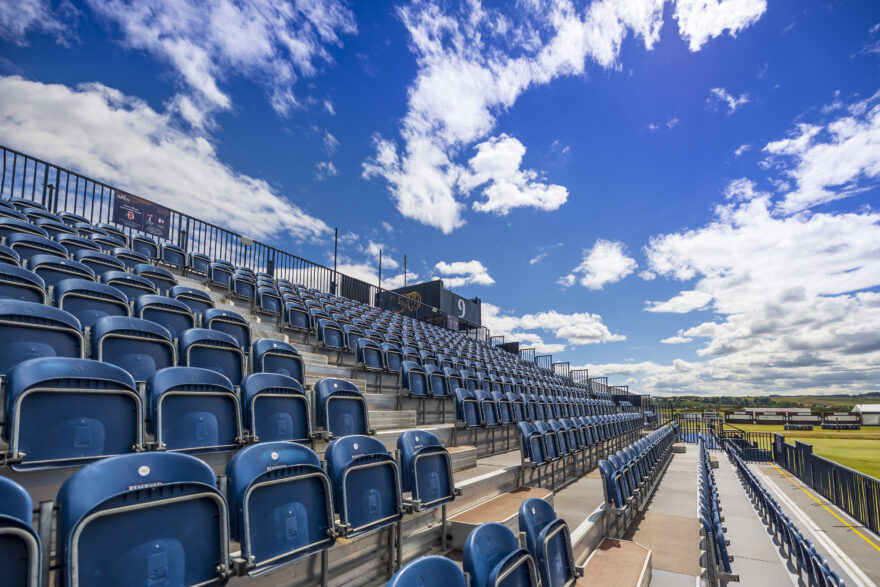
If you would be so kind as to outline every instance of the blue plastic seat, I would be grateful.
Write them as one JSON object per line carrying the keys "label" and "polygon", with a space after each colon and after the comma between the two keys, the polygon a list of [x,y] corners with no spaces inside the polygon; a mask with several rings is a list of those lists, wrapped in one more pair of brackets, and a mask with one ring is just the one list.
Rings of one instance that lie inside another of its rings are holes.
{"label": "blue plastic seat", "polygon": [[214,308],[214,303],[212,298],[207,292],[197,289],[178,285],[172,288],[169,297],[179,300],[188,305],[197,316],[201,316],[207,310]]}
{"label": "blue plastic seat", "polygon": [[188,253],[188,268],[193,272],[205,275],[208,271],[208,267],[211,261],[209,256],[198,253]]}
{"label": "blue plastic seat", "polygon": [[111,255],[98,251],[93,251],[84,248],[73,253],[73,259],[89,267],[97,275],[101,275],[105,272],[110,271],[125,271],[126,267],[124,263],[115,257]]}
{"label": "blue plastic seat", "polygon": [[233,270],[229,264],[215,261],[209,264],[207,273],[208,281],[211,285],[220,287],[224,289],[229,289],[233,272]]}
{"label": "blue plastic seat", "polygon": [[223,581],[229,573],[228,513],[225,499],[216,487],[216,479],[210,467],[198,459],[187,455],[162,452],[148,452],[104,459],[80,469],[64,483],[58,492],[58,542],[61,583],[64,587],[75,585],[198,585]]}
{"label": "blue plastic seat", "polygon": [[76,317],[83,328],[92,327],[97,319],[106,316],[129,316],[129,307],[127,298],[122,292],[113,287],[85,279],[75,278],[69,278],[61,281],[54,288],[54,300],[55,306],[70,313]]}
{"label": "blue plastic seat", "polygon": [[385,368],[384,357],[381,346],[374,341],[367,338],[359,338],[356,343],[357,355],[357,359],[364,370],[379,371],[384,371]]}
{"label": "blue plastic seat", "polygon": [[79,223],[89,223],[88,219],[81,215],[66,211],[62,212],[59,212],[58,217],[66,224],[73,227]]}
{"label": "blue plastic seat", "polygon": [[18,233],[28,234],[48,238],[48,232],[43,229],[32,224],[26,220],[6,217],[0,217],[0,238],[8,239],[9,237]]}
{"label": "blue plastic seat", "polygon": [[107,233],[108,235],[113,237],[124,243],[127,247],[128,239],[128,235],[124,231],[113,224],[107,223],[99,223],[95,226],[100,229]]}
{"label": "blue plastic seat", "polygon": [[93,281],[95,280],[95,276],[92,270],[85,265],[76,261],[67,258],[54,255],[44,254],[35,255],[27,262],[30,269],[42,278],[47,287],[57,285],[60,281],[71,278],[75,278]]}
{"label": "blue plastic seat", "polygon": [[44,280],[32,271],[17,266],[0,263],[0,299],[7,299],[23,301],[34,303],[46,303],[46,288]]}
{"label": "blue plastic seat", "polygon": [[431,394],[436,398],[443,398],[450,397],[449,384],[442,370],[438,367],[432,364],[428,364],[423,368],[427,377],[428,385]]}
{"label": "blue plastic seat", "polygon": [[334,437],[367,434],[369,430],[368,412],[366,401],[356,386],[352,383],[343,379],[329,378],[322,378],[314,384],[316,423],[321,426]]}
{"label": "blue plastic seat", "polygon": [[103,234],[92,234],[88,237],[95,242],[105,253],[114,253],[120,249],[125,249],[127,245],[126,241],[115,236],[110,235],[103,228],[97,227],[105,233]]}
{"label": "blue plastic seat", "polygon": [[42,357],[67,357],[80,358],[84,357],[84,344],[80,323],[73,315],[60,309],[37,303],[15,300],[0,300],[0,375],[6,375],[12,367],[25,360]]}
{"label": "blue plastic seat", "polygon": [[527,550],[520,548],[515,535],[508,527],[497,522],[483,523],[473,530],[467,538],[463,549],[462,558],[463,569],[470,579],[470,587],[537,587],[538,581],[534,560]]}
{"label": "blue plastic seat", "polygon": [[408,430],[398,436],[397,445],[400,461],[402,491],[411,493],[416,510],[429,509],[453,501],[455,497],[455,493],[450,454],[436,436],[429,432],[421,430]]}
{"label": "blue plastic seat", "polygon": [[498,407],[492,397],[491,393],[481,389],[477,389],[475,393],[476,398],[479,403],[482,418],[484,425],[489,427],[498,426],[500,423],[498,411]]}
{"label": "blue plastic seat", "polygon": [[482,426],[483,422],[479,403],[474,392],[463,388],[454,389],[453,396],[455,401],[456,413],[456,419],[465,423],[466,427],[470,428]]}
{"label": "blue plastic seat", "polygon": [[196,318],[189,306],[181,301],[168,297],[150,294],[146,294],[136,297],[134,307],[134,317],[152,321],[167,329],[173,340],[177,338],[186,330],[196,327]]}
{"label": "blue plastic seat", "polygon": [[512,405],[508,397],[504,392],[498,391],[493,391],[491,396],[497,408],[499,420],[499,423],[503,425],[508,425],[516,422],[513,411]]}
{"label": "blue plastic seat", "polygon": [[204,311],[202,315],[202,327],[212,330],[225,333],[234,338],[242,349],[249,349],[251,345],[251,336],[249,323],[245,318],[236,312],[220,309],[213,308]]}
{"label": "blue plastic seat", "polygon": [[147,393],[149,400],[150,426],[160,447],[171,451],[204,451],[237,449],[242,439],[241,413],[239,399],[229,379],[215,371],[193,367],[170,367],[155,372],[147,382]]}
{"label": "blue plastic seat", "polygon": [[42,551],[40,540],[32,526],[33,512],[33,502],[27,491],[11,479],[0,477],[0,585],[39,587]]}
{"label": "blue plastic seat", "polygon": [[152,282],[155,287],[162,295],[166,295],[173,287],[177,285],[177,281],[173,274],[165,268],[155,266],[148,264],[139,264],[133,269],[134,274],[145,278]]}
{"label": "blue plastic seat", "polygon": [[0,217],[14,219],[24,221],[28,221],[27,217],[23,214],[14,206],[10,205],[6,205],[6,200],[0,199]]}
{"label": "blue plastic seat", "polygon": [[395,373],[399,372],[402,363],[404,359],[401,350],[397,344],[386,342],[381,345],[387,371]]}
{"label": "blue plastic seat", "polygon": [[565,522],[556,516],[552,505],[540,498],[530,498],[522,502],[518,514],[519,531],[525,534],[527,549],[534,559],[539,572],[542,587],[560,587],[573,584],[577,579],[576,568],[574,562],[569,530]]}
{"label": "blue plastic seat", "polygon": [[398,465],[380,441],[368,436],[354,435],[332,440],[325,453],[327,469],[333,487],[334,503],[340,518],[342,533],[348,537],[358,536],[397,523],[402,515],[402,500],[399,481]]}
{"label": "blue plastic seat", "polygon": [[536,429],[534,424],[527,422],[519,422],[517,426],[520,432],[521,438],[521,452],[523,457],[536,466],[545,465],[550,459],[546,439],[542,433]]}
{"label": "blue plastic seat", "polygon": [[343,329],[335,322],[331,319],[326,317],[319,317],[316,322],[318,340],[325,348],[333,350],[342,350],[346,348],[346,343]]}
{"label": "blue plastic seat", "polygon": [[245,378],[241,386],[243,406],[244,424],[252,436],[258,438],[260,442],[279,441],[310,442],[312,434],[310,402],[300,383],[291,377],[274,373],[254,373]]}
{"label": "blue plastic seat", "polygon": [[165,328],[154,322],[138,318],[115,316],[105,316],[96,320],[92,328],[92,357],[104,362],[116,365],[125,370],[138,382],[145,382],[155,371],[175,365],[175,348],[170,334]]}
{"label": "blue plastic seat", "polygon": [[180,247],[170,243],[162,243],[160,249],[160,259],[163,263],[178,267],[185,267],[187,258],[186,256],[186,252]]}
{"label": "blue plastic seat", "polygon": [[456,563],[446,557],[435,555],[428,555],[412,561],[400,569],[387,584],[387,587],[467,587],[467,582],[462,571]]}
{"label": "blue plastic seat", "polygon": [[274,287],[258,287],[256,296],[257,310],[262,313],[277,316],[282,313],[282,298]]}
{"label": "blue plastic seat", "polygon": [[19,267],[22,267],[22,261],[19,255],[14,250],[7,246],[0,244],[0,264],[7,264]]}
{"label": "blue plastic seat", "polygon": [[142,255],[151,260],[157,260],[159,256],[159,247],[153,238],[143,235],[136,235],[131,237],[131,250]]}
{"label": "blue plastic seat", "polygon": [[305,369],[303,359],[295,347],[287,342],[271,339],[260,339],[253,344],[253,357],[254,371],[260,373],[275,373],[291,377],[300,383],[304,383]]}
{"label": "blue plastic seat", "polygon": [[241,348],[233,337],[223,332],[201,328],[195,328],[183,332],[179,337],[179,361],[181,365],[209,369],[225,376],[235,385],[239,384],[244,377],[246,370],[244,356]]}
{"label": "blue plastic seat", "polygon": [[124,264],[127,270],[133,270],[137,265],[144,264],[149,264],[150,260],[148,257],[130,249],[128,249],[123,246],[118,246],[108,250],[103,247],[101,249],[115,257]]}
{"label": "blue plastic seat", "polygon": [[303,304],[288,296],[285,296],[284,300],[283,319],[285,328],[289,328],[295,330],[312,330],[311,318],[306,308]]}
{"label": "blue plastic seat", "polygon": [[230,292],[233,296],[253,301],[256,296],[256,282],[254,278],[251,274],[239,271],[235,271],[231,277],[231,282]]}
{"label": "blue plastic seat", "polygon": [[41,218],[32,221],[34,225],[38,226],[46,231],[50,238],[57,241],[58,236],[63,235],[72,236],[78,236],[77,231],[61,221],[47,218]]}
{"label": "blue plastic seat", "polygon": [[22,197],[15,197],[8,200],[17,210],[24,212],[30,210],[35,210],[48,211],[48,208],[43,204],[34,200],[29,199]]}
{"label": "blue plastic seat", "polygon": [[100,278],[101,282],[114,287],[121,291],[130,299],[135,299],[141,295],[150,294],[157,295],[158,291],[151,281],[145,278],[123,271],[105,271]]}
{"label": "blue plastic seat", "polygon": [[4,429],[4,439],[8,440],[10,457],[22,459],[16,468],[44,467],[74,464],[111,455],[129,453],[141,448],[143,441],[143,406],[131,376],[118,367],[97,361],[73,358],[54,357],[33,359],[19,363],[8,374],[6,405],[7,425]]}
{"label": "blue plastic seat", "polygon": [[241,544],[242,557],[248,562],[248,568],[257,570],[278,566],[331,547],[335,541],[332,490],[329,478],[322,468],[320,459],[312,450],[304,446],[288,442],[268,442],[247,447],[236,453],[227,466],[231,519],[231,536]]}
{"label": "blue plastic seat", "polygon": [[405,360],[401,366],[401,386],[402,390],[406,390],[411,396],[418,397],[424,397],[429,395],[429,391],[427,375],[421,365],[414,361]]}
{"label": "blue plastic seat", "polygon": [[54,237],[57,243],[65,248],[69,257],[73,258],[76,252],[84,250],[96,252],[100,252],[100,247],[92,241],[77,235],[65,234],[59,234]]}
{"label": "blue plastic seat", "polygon": [[27,262],[33,257],[37,255],[52,255],[64,258],[67,258],[67,250],[62,246],[56,242],[45,237],[22,233],[14,233],[6,237],[6,245],[15,251],[19,256],[23,263]]}
{"label": "blue plastic seat", "polygon": [[80,235],[86,238],[90,238],[94,235],[102,235],[106,236],[107,233],[93,225],[89,220],[84,222],[79,222],[74,224],[74,227]]}

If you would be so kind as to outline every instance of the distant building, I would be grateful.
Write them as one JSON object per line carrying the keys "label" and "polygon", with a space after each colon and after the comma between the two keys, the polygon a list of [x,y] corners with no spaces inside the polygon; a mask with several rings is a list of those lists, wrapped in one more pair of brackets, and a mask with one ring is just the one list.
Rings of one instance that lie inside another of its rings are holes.
{"label": "distant building", "polygon": [[863,425],[880,425],[880,404],[858,404],[853,408],[853,412],[861,414],[862,422]]}

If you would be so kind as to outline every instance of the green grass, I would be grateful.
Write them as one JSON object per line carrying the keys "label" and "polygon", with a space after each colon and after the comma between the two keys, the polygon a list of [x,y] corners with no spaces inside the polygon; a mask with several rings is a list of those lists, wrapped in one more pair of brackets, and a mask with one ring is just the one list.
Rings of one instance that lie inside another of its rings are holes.
{"label": "green grass", "polygon": [[817,427],[812,431],[784,431],[782,425],[735,425],[740,429],[757,432],[775,432],[785,435],[787,443],[792,444],[797,440],[813,445],[813,453],[865,474],[880,479],[880,427],[864,427],[857,431],[828,431]]}

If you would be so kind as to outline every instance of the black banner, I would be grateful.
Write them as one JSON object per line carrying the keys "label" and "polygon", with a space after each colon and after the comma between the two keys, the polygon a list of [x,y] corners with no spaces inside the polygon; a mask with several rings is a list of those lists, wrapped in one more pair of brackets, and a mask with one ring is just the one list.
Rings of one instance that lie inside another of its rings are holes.
{"label": "black banner", "polygon": [[170,231],[170,210],[164,207],[116,189],[113,207],[113,222],[120,225],[164,239],[169,239]]}

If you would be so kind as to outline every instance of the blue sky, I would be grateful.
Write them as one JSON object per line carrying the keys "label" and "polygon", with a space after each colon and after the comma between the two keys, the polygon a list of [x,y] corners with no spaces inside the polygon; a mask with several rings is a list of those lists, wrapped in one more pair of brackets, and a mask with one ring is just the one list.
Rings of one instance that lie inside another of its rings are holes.
{"label": "blue sky", "polygon": [[880,4],[871,1],[643,0],[399,3],[310,0],[279,2],[88,0],[84,2],[25,0],[0,5],[0,141],[323,263],[332,262],[332,229],[340,229],[343,271],[375,282],[377,250],[384,250],[383,286],[401,283],[402,256],[407,254],[411,281],[443,277],[459,294],[484,300],[484,320],[492,331],[645,393],[818,393],[876,391],[880,373],[880,93]]}

